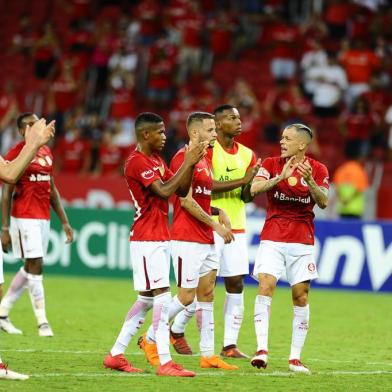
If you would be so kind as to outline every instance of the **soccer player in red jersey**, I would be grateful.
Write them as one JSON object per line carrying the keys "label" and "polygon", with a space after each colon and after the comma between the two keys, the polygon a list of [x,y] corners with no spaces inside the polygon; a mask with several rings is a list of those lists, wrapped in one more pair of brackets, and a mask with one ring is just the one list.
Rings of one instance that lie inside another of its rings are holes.
{"label": "soccer player in red jersey", "polygon": [[[71,243],[73,239],[73,231],[69,224],[67,216],[62,206],[60,196],[52,177],[53,163],[53,158],[50,148],[44,144],[39,150],[16,184],[7,184],[3,186],[2,201],[2,223],[1,240],[3,249],[8,250],[12,244],[13,255],[24,260],[24,266],[18,271],[13,280],[8,291],[0,303],[0,328],[11,334],[23,334],[20,330],[14,327],[8,317],[10,310],[27,287],[29,292],[34,312],[37,320],[39,336],[48,337],[53,336],[53,332],[48,322],[46,315],[43,279],[43,258],[46,253],[49,239],[50,225],[50,206],[54,209],[62,224],[66,237],[66,243]],[[38,117],[33,113],[23,113],[17,119],[17,124],[20,134],[24,138],[26,128],[38,121]],[[7,154],[6,158],[9,162],[16,158],[25,145],[25,140],[15,145]]]}
{"label": "soccer player in red jersey", "polygon": [[[46,144],[54,134],[54,122],[50,122],[47,126],[45,119],[40,119],[31,127],[27,125],[25,132],[25,143],[17,157],[13,161],[9,162],[0,157],[0,179],[5,182],[12,184],[15,184],[31,161],[35,156],[40,147]],[[0,357],[0,379],[17,380],[25,380],[29,378],[27,375],[21,374],[8,369],[7,365],[2,362]],[[2,285],[4,281],[3,274],[3,265],[2,250],[0,247],[0,298],[2,294]]]}
{"label": "soccer player in red jersey", "polygon": [[133,278],[135,290],[139,292],[138,298],[129,311],[119,335],[109,354],[104,358],[104,367],[127,372],[140,372],[141,370],[133,367],[123,355],[131,339],[143,323],[146,314],[149,309],[153,308],[153,325],[159,358],[159,366],[157,370],[157,375],[192,377],[196,374],[183,368],[171,360],[169,345],[168,310],[172,301],[169,289],[170,284],[169,279],[170,263],[169,244],[170,236],[168,222],[168,198],[175,193],[183,197],[187,195],[190,187],[195,165],[205,154],[207,143],[192,144],[186,151],[183,163],[174,175],[159,155],[164,146],[166,140],[164,123],[161,117],[152,113],[142,113],[136,118],[135,127],[137,142],[137,147],[130,155],[125,164],[124,172],[130,195],[135,207],[134,221],[130,234],[130,248],[133,271]]}
{"label": "soccer player in red jersey", "polygon": [[268,158],[264,160],[251,186],[251,193],[255,195],[266,192],[268,200],[267,214],[265,223],[260,236],[260,244],[256,257],[253,275],[259,279],[259,290],[255,302],[254,321],[257,340],[257,351],[251,362],[252,366],[265,368],[267,364],[268,350],[268,331],[270,310],[273,294],[278,280],[284,271],[291,286],[294,309],[292,339],[289,360],[289,369],[295,372],[310,373],[309,369],[301,363],[300,356],[306,337],[309,326],[309,311],[308,296],[311,280],[318,277],[314,256],[314,215],[313,210],[315,203],[321,208],[326,208],[328,200],[329,177],[327,168],[319,162],[306,156],[306,151],[312,139],[313,134],[310,128],[302,124],[291,124],[284,129],[280,142],[282,156]]}
{"label": "soccer player in red jersey", "polygon": [[[238,370],[237,366],[229,365],[218,356],[214,354],[214,320],[213,309],[214,289],[217,271],[219,267],[219,260],[215,250],[213,230],[220,236],[225,243],[229,243],[234,240],[229,219],[224,211],[218,208],[211,207],[211,196],[213,184],[211,157],[212,149],[217,137],[214,115],[204,112],[193,112],[187,118],[187,129],[191,144],[203,142],[208,142],[209,154],[196,164],[191,187],[186,197],[176,197],[174,203],[173,223],[171,229],[171,253],[178,289],[169,309],[169,321],[193,302],[197,295],[196,313],[200,335],[200,351],[201,355],[200,364],[201,368],[218,368],[228,370]],[[172,159],[170,167],[173,172],[177,171],[183,163],[185,158],[185,149],[180,149]],[[145,350],[148,361],[153,364],[157,362],[157,355],[151,350]],[[153,329],[150,325],[145,338],[150,344],[154,343],[155,338]],[[181,344],[181,339],[171,333],[172,340],[175,344]],[[219,216],[219,222],[212,219],[211,215]],[[187,354],[193,354],[189,348]]]}

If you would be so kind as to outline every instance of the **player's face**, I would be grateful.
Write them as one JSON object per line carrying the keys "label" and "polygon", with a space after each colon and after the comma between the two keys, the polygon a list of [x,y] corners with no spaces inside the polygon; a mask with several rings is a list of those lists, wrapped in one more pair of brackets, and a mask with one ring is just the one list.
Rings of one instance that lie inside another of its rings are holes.
{"label": "player's face", "polygon": [[27,126],[29,126],[31,127],[35,122],[39,120],[38,116],[34,114],[33,115],[26,117],[23,120],[23,125],[24,125],[22,129],[20,129],[20,133],[24,138],[25,131]]}
{"label": "player's face", "polygon": [[234,109],[229,109],[224,111],[219,117],[216,121],[217,128],[230,135],[234,137],[239,135],[241,132],[241,122],[240,115],[237,109],[233,108]]}
{"label": "player's face", "polygon": [[199,142],[202,142],[207,141],[210,148],[214,146],[217,136],[215,121],[212,119],[204,119],[201,126],[200,125],[199,134]]}
{"label": "player's face", "polygon": [[283,132],[280,142],[281,152],[281,158],[288,158],[297,154],[300,150],[303,145],[303,141],[300,135],[295,128],[286,128]]}
{"label": "player's face", "polygon": [[148,142],[152,150],[161,151],[164,147],[166,140],[165,127],[163,123],[163,122],[153,126],[152,125],[148,133]]}

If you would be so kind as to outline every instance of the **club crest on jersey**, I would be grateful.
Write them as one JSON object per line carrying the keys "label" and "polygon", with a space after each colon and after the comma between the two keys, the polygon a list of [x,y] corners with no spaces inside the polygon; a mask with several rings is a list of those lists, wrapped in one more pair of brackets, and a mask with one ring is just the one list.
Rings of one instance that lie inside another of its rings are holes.
{"label": "club crest on jersey", "polygon": [[152,178],[153,178],[154,174],[154,171],[152,170],[147,170],[143,172],[142,171],[141,175],[144,179],[148,180]]}
{"label": "club crest on jersey", "polygon": [[302,176],[300,181],[301,183],[304,187],[308,187],[308,185]]}
{"label": "club crest on jersey", "polygon": [[296,177],[292,176],[288,178],[288,183],[290,186],[294,186],[296,185],[298,181]]}
{"label": "club crest on jersey", "polygon": [[308,266],[308,270],[312,273],[314,273],[316,269],[316,267],[314,263],[309,263]]}

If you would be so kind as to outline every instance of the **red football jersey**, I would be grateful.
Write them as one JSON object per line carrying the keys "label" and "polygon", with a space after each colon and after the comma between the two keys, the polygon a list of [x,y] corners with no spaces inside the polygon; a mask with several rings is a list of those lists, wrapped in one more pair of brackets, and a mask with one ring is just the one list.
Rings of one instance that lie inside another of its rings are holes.
{"label": "red football jersey", "polygon": [[154,153],[150,157],[141,152],[134,150],[129,156],[126,161],[124,169],[124,173],[130,194],[135,207],[134,223],[131,229],[130,237],[130,241],[168,241],[170,237],[168,223],[168,200],[162,198],[156,194],[150,189],[150,185],[157,180],[167,181],[171,178],[173,174],[159,155]]}
{"label": "red football jersey", "polygon": [[[287,179],[280,182],[273,188],[267,192],[268,203],[266,220],[260,236],[260,240],[269,240],[279,242],[314,244],[314,217],[313,208],[315,203],[311,197],[308,187],[306,183],[297,170],[295,170],[292,176]],[[286,161],[283,157],[272,157],[264,160],[256,176],[270,179],[280,174]],[[329,189],[329,177],[327,167],[314,159],[306,157],[312,168],[312,175],[317,185]]]}
{"label": "red football jersey", "polygon": [[[16,184],[14,189],[13,200],[11,215],[16,218],[43,219],[50,219],[50,199],[51,187],[50,183],[52,174],[53,164],[53,156],[49,147],[43,146],[38,151],[35,157],[31,162],[21,177]],[[15,145],[8,153],[4,159],[11,161],[17,157],[25,144],[24,141]]]}
{"label": "red football jersey", "polygon": [[[179,197],[175,196],[174,204],[173,223],[171,229],[171,239],[181,241],[194,242],[206,244],[214,244],[212,228],[191,215],[188,211],[182,208]],[[208,215],[211,215],[211,209],[210,205],[211,201],[212,184],[213,184],[211,169],[211,159],[207,156],[196,164],[194,171],[192,182],[192,197]],[[173,158],[170,165],[171,172],[176,172],[180,167],[184,160],[185,150],[181,149]]]}

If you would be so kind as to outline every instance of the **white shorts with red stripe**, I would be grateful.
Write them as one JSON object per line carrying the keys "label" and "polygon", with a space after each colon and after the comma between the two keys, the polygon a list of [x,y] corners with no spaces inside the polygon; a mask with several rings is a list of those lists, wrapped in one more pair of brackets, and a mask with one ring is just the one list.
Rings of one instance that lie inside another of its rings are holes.
{"label": "white shorts with red stripe", "polygon": [[3,266],[3,252],[0,246],[0,284],[3,284],[4,283]]}
{"label": "white shorts with red stripe", "polygon": [[314,258],[314,246],[305,244],[278,242],[266,240],[261,240],[256,256],[253,275],[257,280],[258,274],[263,273],[274,276],[278,281],[284,272],[291,286],[301,282],[316,279],[318,276],[317,269]]}
{"label": "white shorts with red stripe", "polygon": [[214,244],[203,244],[194,242],[178,241],[173,240],[171,243],[171,253],[176,280],[178,287],[187,288],[196,288],[200,278],[206,275],[213,270],[217,270],[219,267],[219,263]]}
{"label": "white shorts with red stripe", "polygon": [[133,277],[134,287],[136,291],[148,291],[159,288],[169,287],[170,285],[169,277],[170,273],[170,258],[169,241],[130,241],[130,252],[133,271]]}
{"label": "white shorts with red stripe", "polygon": [[219,236],[215,231],[214,233],[214,238],[216,251],[220,261],[220,265],[218,273],[218,276],[223,277],[240,276],[249,274],[249,260],[247,242],[247,237],[246,233],[234,233],[235,241],[225,244],[223,238]]}
{"label": "white shorts with red stripe", "polygon": [[50,229],[50,221],[43,219],[33,219],[17,218],[11,217],[10,224],[10,232],[12,243],[12,248],[14,257],[24,259],[44,257],[46,254],[48,246]]}

